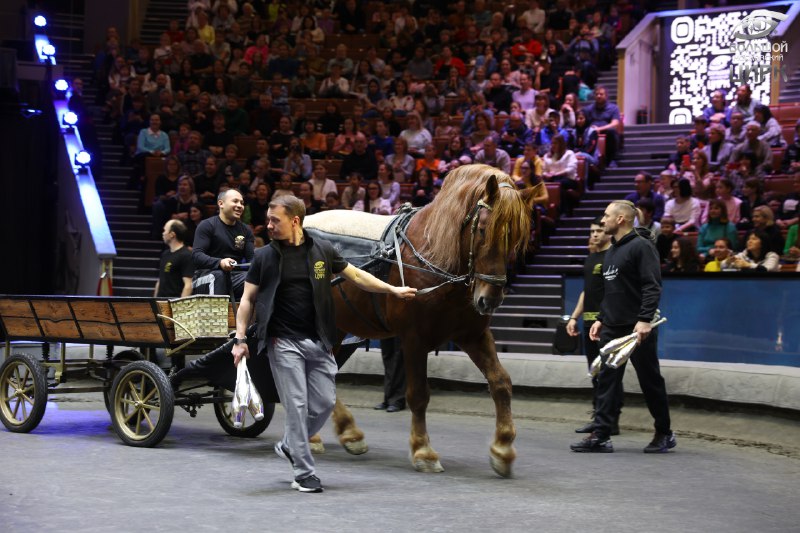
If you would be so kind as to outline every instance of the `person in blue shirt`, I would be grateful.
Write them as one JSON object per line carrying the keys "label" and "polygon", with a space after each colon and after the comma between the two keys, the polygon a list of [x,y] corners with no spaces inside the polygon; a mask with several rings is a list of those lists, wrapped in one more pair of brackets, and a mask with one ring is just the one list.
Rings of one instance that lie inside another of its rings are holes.
{"label": "person in blue shirt", "polygon": [[520,114],[514,111],[509,117],[508,121],[503,128],[500,137],[500,148],[506,151],[511,157],[515,158],[521,155],[524,149],[525,145],[533,140],[533,133],[531,129],[526,126]]}
{"label": "person in blue shirt", "polygon": [[564,129],[559,126],[560,116],[557,111],[551,111],[548,115],[547,126],[541,129],[537,135],[536,141],[540,148],[546,151],[552,143],[552,139],[557,135],[561,135],[566,140],[570,138],[569,133]]}
{"label": "person in blue shirt", "polygon": [[[145,161],[146,157],[162,157],[170,153],[170,144],[168,134],[161,130],[161,116],[155,113],[150,116],[149,122],[150,126],[140,131],[137,140],[137,146],[133,161],[132,171],[129,179],[128,186],[129,189],[137,189],[144,190],[143,183],[145,177]],[[143,195],[139,202],[143,205]]]}
{"label": "person in blue shirt", "polygon": [[664,214],[665,204],[665,200],[663,196],[653,190],[654,181],[652,175],[643,171],[636,174],[634,181],[635,191],[626,196],[625,200],[632,202],[636,206],[641,199],[650,199],[653,203],[654,207],[653,220],[660,221]]}
{"label": "person in blue shirt", "polygon": [[606,134],[606,139],[605,156],[610,168],[616,168],[616,155],[619,143],[617,129],[621,121],[619,108],[615,104],[608,102],[606,89],[600,85],[595,88],[595,102],[583,109],[590,125],[594,126],[598,134]]}

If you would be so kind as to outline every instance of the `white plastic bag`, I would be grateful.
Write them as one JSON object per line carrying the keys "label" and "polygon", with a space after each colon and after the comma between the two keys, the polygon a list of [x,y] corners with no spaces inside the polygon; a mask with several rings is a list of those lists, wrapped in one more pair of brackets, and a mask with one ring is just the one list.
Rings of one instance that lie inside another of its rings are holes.
{"label": "white plastic bag", "polygon": [[252,380],[246,365],[246,358],[242,358],[237,368],[237,379],[232,403],[232,407],[234,419],[233,424],[235,428],[242,428],[245,412],[248,408],[256,421],[264,419],[264,411],[263,402]]}

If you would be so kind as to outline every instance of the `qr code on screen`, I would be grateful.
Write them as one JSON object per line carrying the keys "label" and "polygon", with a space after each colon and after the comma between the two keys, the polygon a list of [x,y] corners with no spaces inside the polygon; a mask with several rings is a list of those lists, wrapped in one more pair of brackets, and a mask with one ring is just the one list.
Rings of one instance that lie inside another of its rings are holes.
{"label": "qr code on screen", "polygon": [[[740,64],[751,64],[762,62],[764,58],[741,51],[731,52],[736,27],[748,13],[742,10],[716,14],[676,17],[670,24],[669,39],[676,45],[669,58],[669,124],[691,124],[694,116],[700,115],[704,109],[710,105],[710,97],[713,91],[722,89],[725,93],[728,106],[734,100],[736,87],[732,85],[730,80],[731,64],[738,75]],[[769,105],[770,78],[768,74],[757,82],[752,75],[749,80],[753,98]],[[768,42],[767,38],[749,41],[754,48]]]}

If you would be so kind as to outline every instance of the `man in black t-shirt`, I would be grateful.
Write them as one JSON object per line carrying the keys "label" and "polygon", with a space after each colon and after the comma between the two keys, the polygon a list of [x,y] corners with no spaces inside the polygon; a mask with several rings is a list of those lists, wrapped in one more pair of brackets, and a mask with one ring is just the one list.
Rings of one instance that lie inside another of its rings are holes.
{"label": "man in black t-shirt", "polygon": [[241,358],[250,356],[245,333],[255,310],[258,342],[258,357],[268,356],[278,394],[286,414],[284,437],[275,444],[275,452],[292,464],[294,476],[292,488],[304,492],[322,492],[322,486],[315,474],[315,464],[309,448],[308,439],[321,429],[334,407],[336,363],[331,351],[336,338],[336,330],[331,280],[337,274],[366,291],[392,294],[403,299],[414,298],[417,289],[406,287],[394,287],[347,263],[328,241],[311,238],[302,228],[305,211],[304,202],[289,194],[272,199],[267,215],[268,227],[272,240],[270,244],[257,250],[247,277],[237,317],[236,338],[232,352],[236,366]]}
{"label": "man in black t-shirt", "polygon": [[193,286],[194,294],[218,294],[227,295],[232,290],[237,299],[241,298],[246,272],[231,272],[237,264],[252,261],[254,251],[254,237],[250,228],[241,221],[244,208],[243,198],[239,190],[229,189],[218,195],[219,215],[203,220],[196,228],[192,255],[195,271]]}
{"label": "man in black t-shirt", "polygon": [[168,248],[162,254],[159,269],[159,277],[154,290],[154,297],[162,297],[173,298],[190,296],[192,292],[192,277],[194,270],[191,251],[183,245],[188,235],[188,230],[184,223],[179,220],[169,220],[163,227],[162,239]]}
{"label": "man in black t-shirt", "polygon": [[[598,342],[589,339],[589,330],[597,317],[604,294],[602,268],[604,257],[610,245],[610,236],[604,233],[600,215],[593,220],[590,229],[589,247],[590,253],[584,263],[584,288],[567,324],[567,333],[573,337],[578,335],[577,322],[579,318],[583,317],[583,335],[584,349],[589,367],[600,352]],[[576,433],[590,433],[594,428],[594,413],[596,406],[596,399],[597,379],[593,377],[593,405],[591,421],[583,426],[576,429]],[[611,433],[615,435],[619,433],[618,422],[614,422]]]}

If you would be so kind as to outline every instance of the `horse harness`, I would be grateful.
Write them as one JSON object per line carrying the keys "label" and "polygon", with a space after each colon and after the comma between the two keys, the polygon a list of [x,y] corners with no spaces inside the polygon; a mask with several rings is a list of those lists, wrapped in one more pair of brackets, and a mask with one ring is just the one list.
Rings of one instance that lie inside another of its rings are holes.
{"label": "horse harness", "polygon": [[[371,260],[361,267],[365,270],[377,269],[380,264],[397,264],[401,282],[401,286],[405,286],[404,269],[406,268],[435,275],[445,279],[437,285],[418,290],[416,295],[421,296],[450,284],[461,283],[469,287],[473,285],[476,279],[496,286],[504,286],[508,280],[506,275],[483,274],[475,271],[475,238],[479,222],[481,209],[492,211],[493,207],[480,198],[461,223],[461,232],[470,226],[470,244],[467,273],[463,275],[455,275],[433,264],[418,251],[408,237],[406,231],[413,217],[421,208],[411,208],[409,204],[405,204],[394,219],[385,230],[378,247],[371,255]],[[339,286],[339,290],[345,304],[366,323],[374,327],[370,320],[349,300],[340,284],[344,278],[338,278],[332,283]],[[415,258],[423,267],[403,263],[401,247],[404,243],[409,248]],[[382,329],[390,331],[378,304],[377,298],[372,294],[373,307]],[[498,186],[511,188],[510,184],[502,183]]]}

